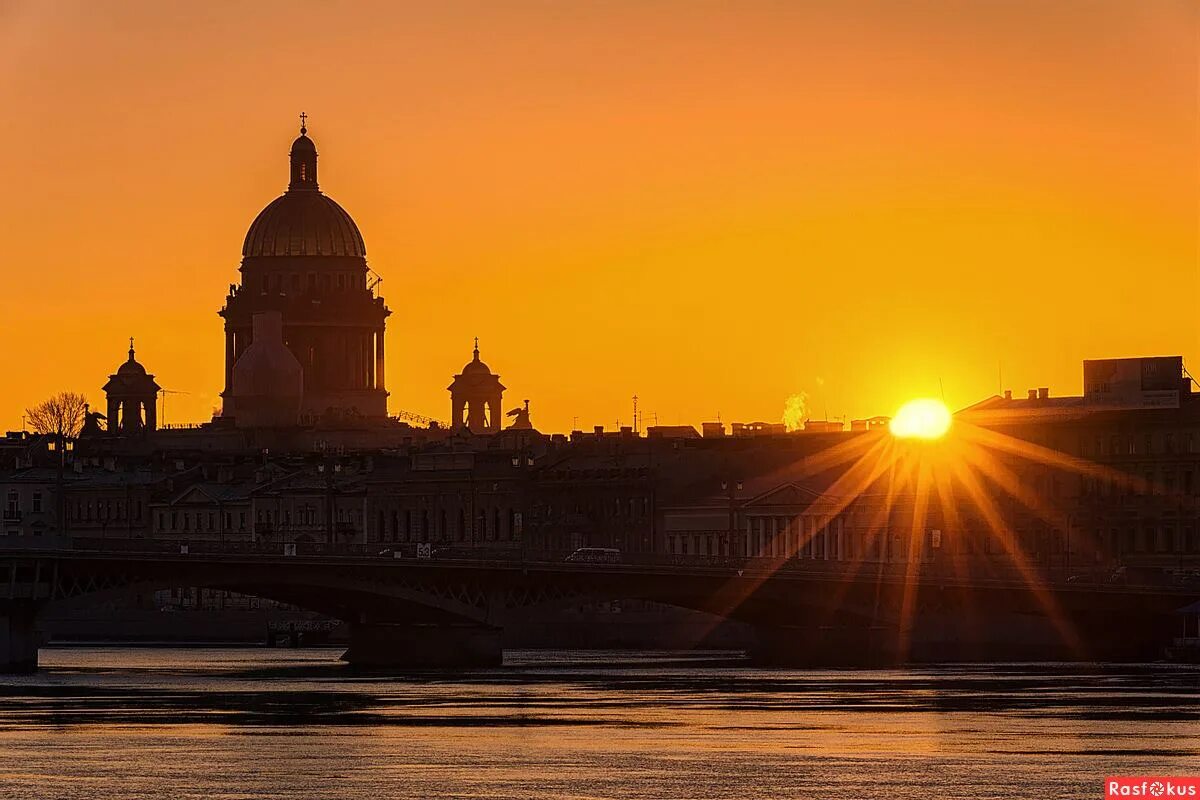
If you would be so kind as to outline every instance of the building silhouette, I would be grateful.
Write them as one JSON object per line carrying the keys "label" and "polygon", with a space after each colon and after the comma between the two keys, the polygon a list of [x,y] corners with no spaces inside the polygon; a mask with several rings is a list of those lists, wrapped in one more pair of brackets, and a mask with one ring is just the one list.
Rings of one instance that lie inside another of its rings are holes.
{"label": "building silhouette", "polygon": [[502,406],[502,395],[506,387],[501,384],[498,375],[492,373],[490,369],[479,357],[478,338],[476,338],[472,361],[468,362],[460,373],[454,376],[453,382],[448,388],[451,394],[451,421],[455,428],[463,427],[476,434],[499,432],[501,428]]}
{"label": "building silhouette", "polygon": [[103,387],[107,400],[107,423],[109,432],[129,435],[152,431],[157,428],[156,401],[160,388],[154,379],[136,359],[132,336],[127,361],[120,366]]}
{"label": "building silhouette", "polygon": [[[220,314],[225,320],[226,347],[223,416],[236,418],[240,412],[234,384],[235,367],[255,339],[254,315],[277,311],[281,318],[283,342],[301,365],[303,390],[299,412],[300,422],[311,422],[329,414],[381,419],[387,416],[384,344],[385,321],[390,311],[376,291],[379,279],[367,266],[365,242],[354,220],[340,205],[320,191],[317,178],[317,151],[303,124],[290,150],[290,181],[286,192],[263,208],[250,226],[243,245],[240,284],[232,285]],[[243,372],[244,381],[255,382]]]}

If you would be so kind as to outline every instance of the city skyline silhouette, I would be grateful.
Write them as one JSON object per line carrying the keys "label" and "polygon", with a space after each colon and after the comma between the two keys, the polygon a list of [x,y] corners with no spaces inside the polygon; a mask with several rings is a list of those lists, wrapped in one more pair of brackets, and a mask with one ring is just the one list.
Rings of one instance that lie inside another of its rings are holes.
{"label": "city skyline silhouette", "polygon": [[[5,52],[49,70],[2,84],[12,123],[0,134],[14,187],[0,209],[13,224],[11,259],[39,276],[34,298],[8,292],[3,310],[15,330],[54,330],[29,346],[0,409],[8,427],[19,428],[23,408],[61,389],[82,392],[95,402],[129,335],[172,396],[167,422],[202,422],[221,404],[221,330],[211,311],[237,273],[239,244],[254,213],[277,194],[297,113],[304,110],[323,150],[322,187],[358,220],[389,303],[388,410],[446,416],[445,383],[469,356],[472,336],[482,336],[489,358],[548,431],[630,423],[634,393],[646,420],[697,425],[710,419],[780,421],[789,398],[803,394],[815,419],[888,415],[912,396],[942,397],[955,409],[1006,389],[1079,393],[1078,361],[1091,357],[1195,353],[1196,247],[1195,103],[1186,71],[1188,10],[1166,5],[1095,11],[1085,4],[960,11],[932,2],[914,16],[886,8],[768,7],[731,19],[717,8],[689,16],[622,5],[547,17],[518,6],[471,16],[427,9],[369,10],[369,37],[405,53],[363,57],[338,38],[345,21],[316,6],[305,10],[331,36],[317,49],[285,35],[264,44],[253,62],[208,63],[196,49],[236,31],[227,17],[210,17],[176,53],[163,48],[161,33],[179,22],[174,11],[132,5],[107,17],[23,5],[10,12]],[[122,59],[96,58],[137,31]],[[308,59],[338,63],[329,73],[296,67]],[[62,58],[50,62],[50,32],[63,37]],[[1137,276],[1138,292],[1112,291]]]}

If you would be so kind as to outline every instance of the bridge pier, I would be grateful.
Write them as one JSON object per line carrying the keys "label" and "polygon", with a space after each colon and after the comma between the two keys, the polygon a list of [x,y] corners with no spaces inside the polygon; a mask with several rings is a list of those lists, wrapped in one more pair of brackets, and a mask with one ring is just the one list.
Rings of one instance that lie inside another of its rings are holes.
{"label": "bridge pier", "polygon": [[756,646],[749,651],[750,662],[760,666],[819,668],[861,668],[890,666],[901,661],[897,646],[897,632],[895,628],[871,627],[760,626],[755,628]]}
{"label": "bridge pier", "polygon": [[6,608],[0,607],[0,673],[32,673],[38,669],[38,650],[40,643],[40,634],[36,625],[36,611],[32,608],[18,606]]}
{"label": "bridge pier", "polygon": [[355,666],[412,668],[489,667],[500,666],[502,662],[501,629],[477,624],[450,625],[372,622],[368,623],[351,623],[349,648],[342,656],[343,660]]}

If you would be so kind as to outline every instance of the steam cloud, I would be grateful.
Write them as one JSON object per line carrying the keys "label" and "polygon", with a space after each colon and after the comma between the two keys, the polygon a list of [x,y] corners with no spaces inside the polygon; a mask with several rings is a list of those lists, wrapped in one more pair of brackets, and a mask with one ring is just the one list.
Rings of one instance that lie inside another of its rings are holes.
{"label": "steam cloud", "polygon": [[782,419],[788,432],[800,430],[809,417],[808,395],[805,391],[792,395],[786,398]]}

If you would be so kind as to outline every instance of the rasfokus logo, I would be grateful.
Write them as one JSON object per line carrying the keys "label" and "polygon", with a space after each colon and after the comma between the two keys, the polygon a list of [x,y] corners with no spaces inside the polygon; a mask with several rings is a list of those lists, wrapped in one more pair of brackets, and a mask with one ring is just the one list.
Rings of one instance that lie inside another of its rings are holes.
{"label": "rasfokus logo", "polygon": [[1105,779],[1105,800],[1117,798],[1196,798],[1200,799],[1200,776],[1113,776]]}

